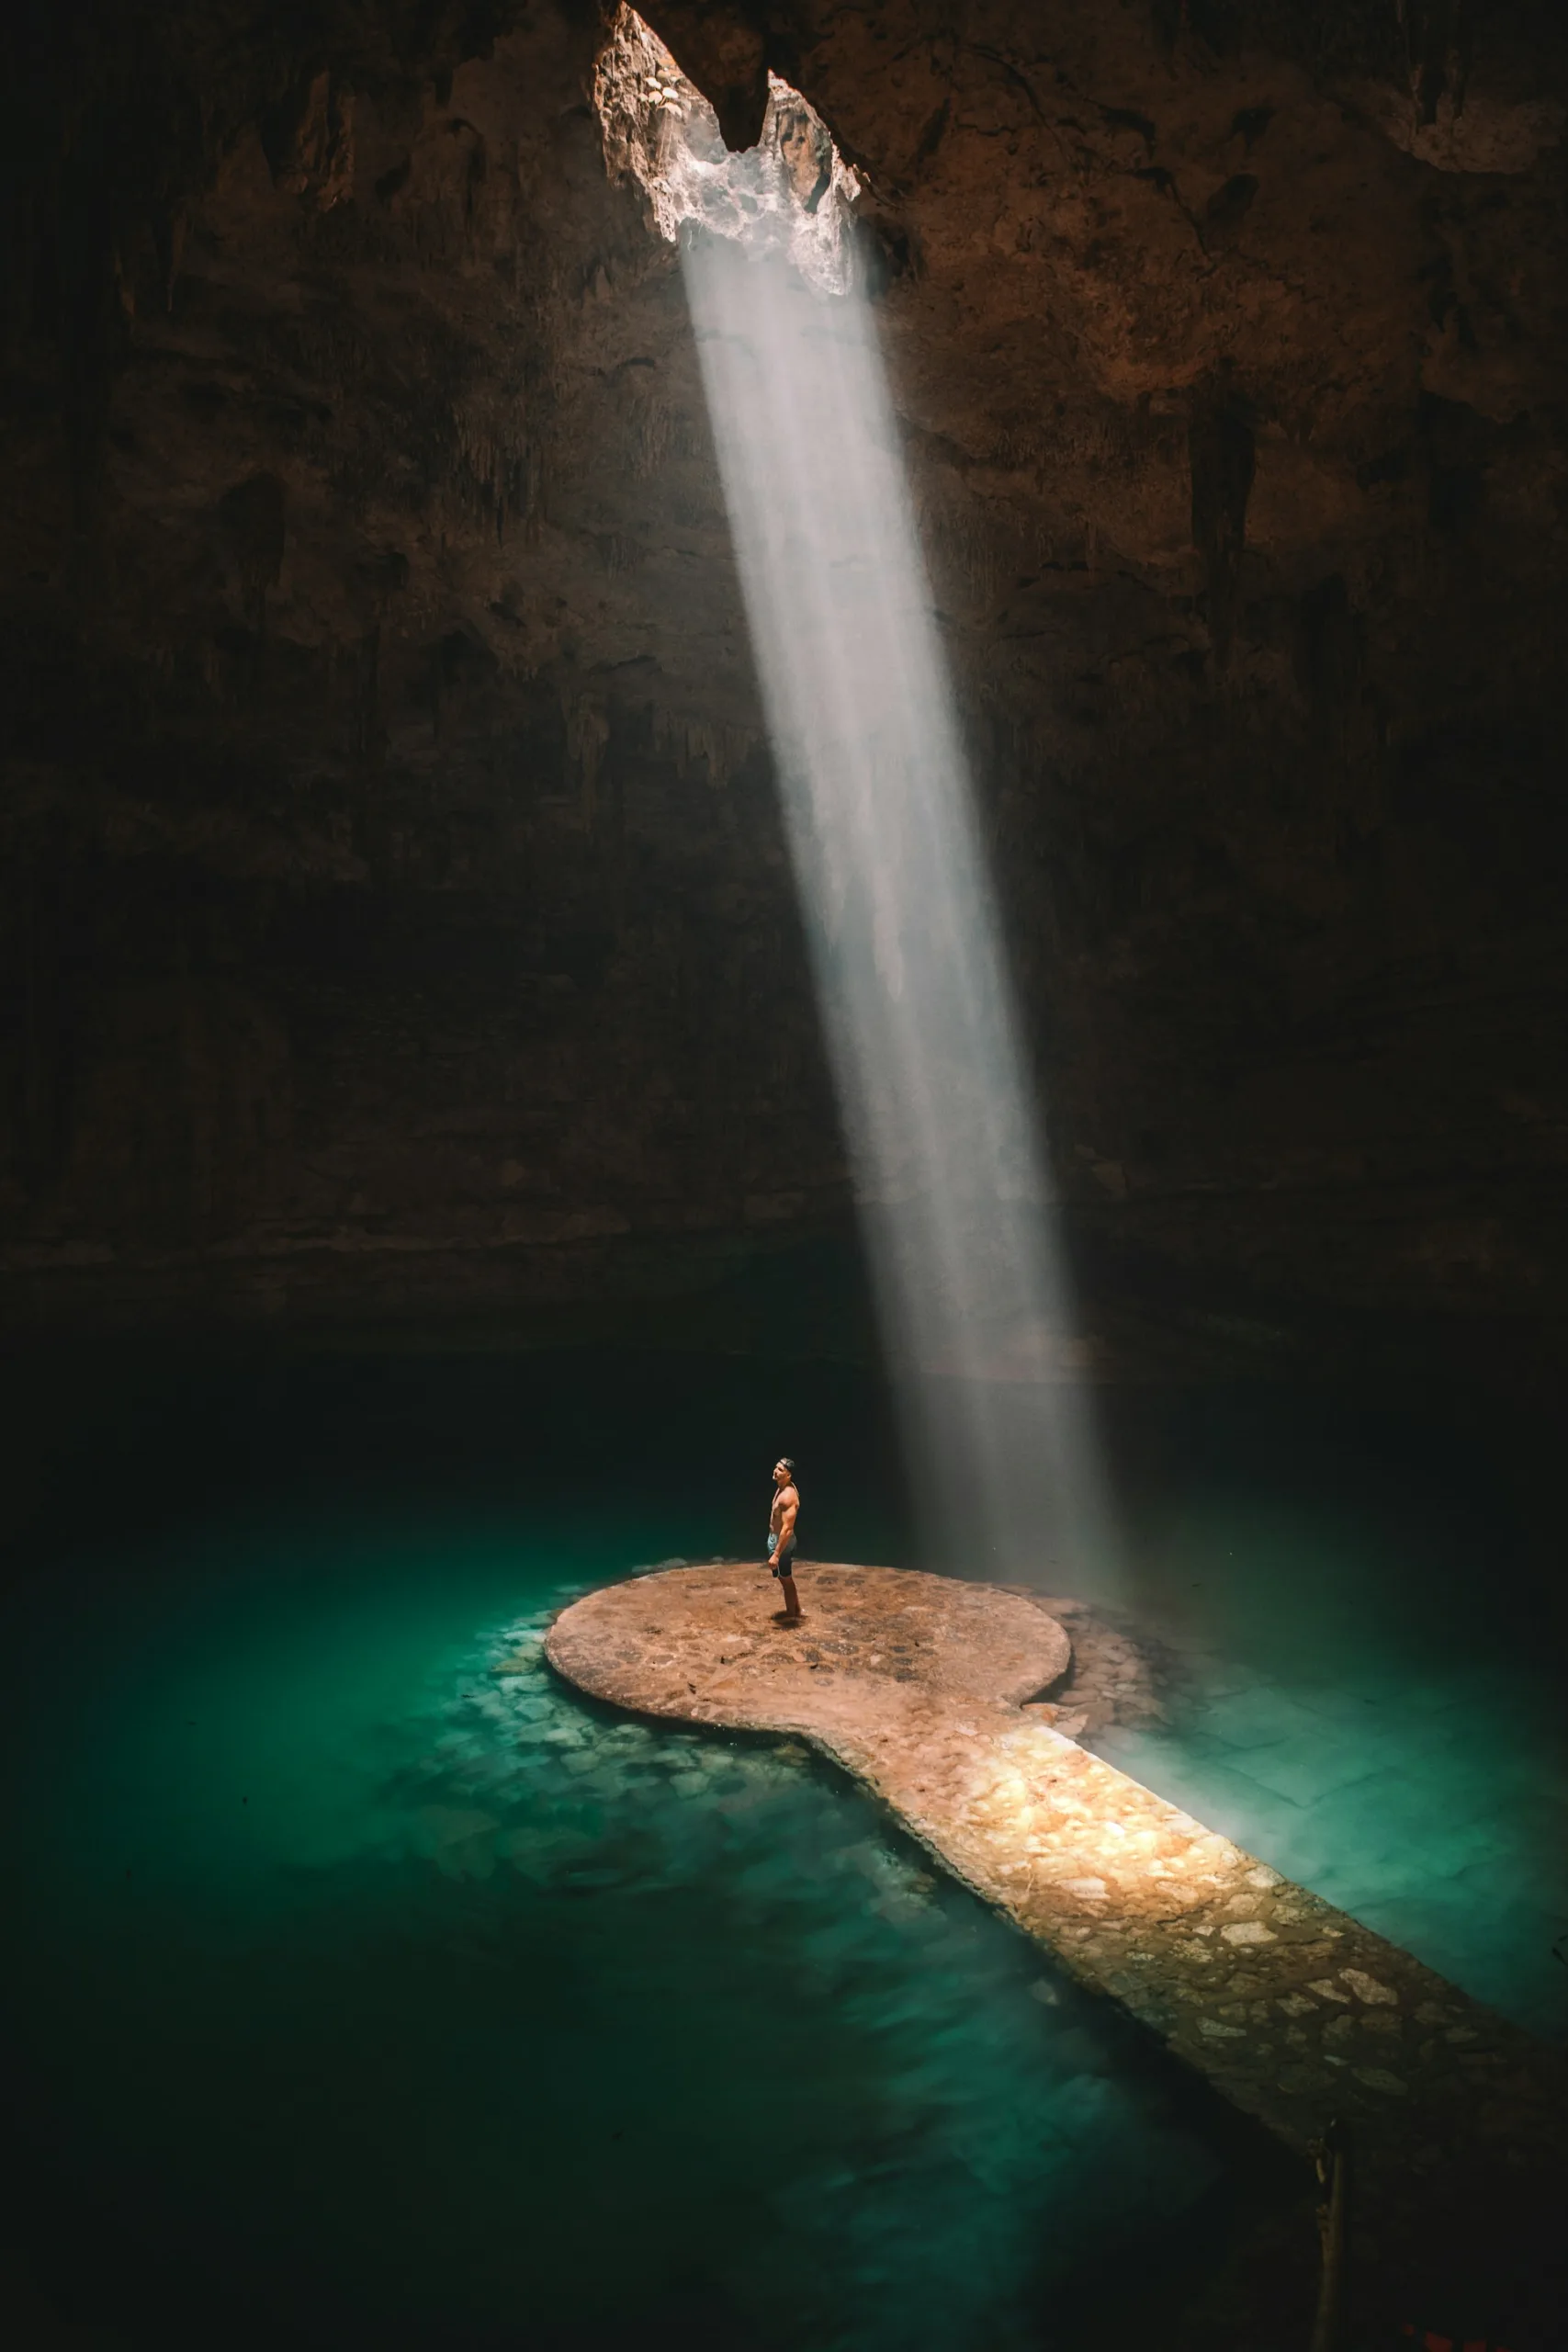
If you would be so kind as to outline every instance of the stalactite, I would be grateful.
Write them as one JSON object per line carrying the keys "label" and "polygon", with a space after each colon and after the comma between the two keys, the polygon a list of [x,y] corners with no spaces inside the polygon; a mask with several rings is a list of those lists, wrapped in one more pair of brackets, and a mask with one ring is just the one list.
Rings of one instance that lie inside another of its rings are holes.
{"label": "stalactite", "polygon": [[237,568],[246,621],[258,636],[265,635],[267,591],[278,583],[285,548],[287,494],[284,483],[272,472],[259,471],[227,490],[218,504],[221,534]]}
{"label": "stalactite", "polygon": [[1252,432],[1233,398],[1223,394],[1200,401],[1194,410],[1188,436],[1191,476],[1191,522],[1193,544],[1203,562],[1209,628],[1216,666],[1223,668],[1228,661],[1235,624],[1247,508],[1255,469],[1255,447]]}
{"label": "stalactite", "polygon": [[653,738],[656,747],[671,759],[682,781],[699,774],[714,790],[723,790],[742,768],[757,756],[761,740],[749,729],[671,710],[660,704],[653,711]]}
{"label": "stalactite", "polygon": [[566,729],[566,747],[570,776],[576,788],[583,831],[592,838],[597,828],[600,773],[611,734],[609,713],[602,696],[578,692],[568,698],[563,706]]}
{"label": "stalactite", "polygon": [[1443,100],[1456,113],[1462,107],[1471,62],[1472,0],[1395,0],[1404,34],[1412,99],[1417,126],[1435,125]]}

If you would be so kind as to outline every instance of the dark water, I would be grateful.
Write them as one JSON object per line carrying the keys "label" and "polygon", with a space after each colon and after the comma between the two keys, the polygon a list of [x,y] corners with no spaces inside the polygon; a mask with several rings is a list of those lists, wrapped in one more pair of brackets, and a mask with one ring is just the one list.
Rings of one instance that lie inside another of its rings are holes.
{"label": "dark water", "polygon": [[[917,1549],[876,1395],[847,1373],[581,1359],[292,1368],[105,1387],[40,1462],[5,1636],[15,1934],[5,1962],[17,2120],[28,2158],[6,2230],[28,2280],[86,2345],[698,2346],[894,2351],[1066,2345],[1181,2244],[1214,2254],[1258,2163],[1134,2036],[1070,1993],[1012,1931],[930,1871],[852,1789],[797,1751],[621,1723],[556,1685],[538,1656],[547,1614],[578,1591],[658,1558],[742,1550],[781,1444],[813,1464],[807,1555],[908,1558]],[[1213,1463],[1176,1480],[1145,1459],[1137,1607],[1161,1629],[1175,1676],[1172,1722],[1124,1742],[1130,1767],[1356,1909],[1444,1950],[1438,1963],[1523,2012],[1550,2006],[1551,1871],[1536,1871],[1536,1917],[1472,1896],[1512,1877],[1485,1840],[1529,1798],[1525,1839],[1562,1797],[1528,1665],[1440,1635],[1403,1636],[1401,1540],[1447,1590],[1418,1519],[1366,1495],[1315,1521],[1280,1466],[1240,1473],[1218,1435]],[[1379,1818],[1408,1784],[1396,1838],[1372,1838],[1329,1751],[1380,1774]],[[1469,1905],[1449,1916],[1459,1780],[1475,1788]],[[1458,1705],[1469,1758],[1441,1781],[1439,1724]],[[1469,1735],[1493,1720],[1509,1728],[1492,1758]]]}
{"label": "dark water", "polygon": [[[96,1471],[125,1496],[132,1532],[80,1533],[12,1603],[7,1646],[19,1933],[6,1961],[30,2170],[23,2246],[36,2286],[75,2320],[130,2344],[677,2344],[812,2347],[1026,2346],[1057,2340],[1049,2313],[1078,2278],[1211,2199],[1224,2163],[1215,2135],[1133,2041],[1055,1983],[1030,1946],[901,1846],[866,1800],[800,1751],[623,1724],[559,1687],[541,1663],[540,1630],[560,1602],[648,1559],[745,1538],[777,1440],[770,1418],[749,1487],[716,1467],[700,1417],[670,1467],[670,1392],[567,1369],[494,1376],[518,1414],[491,1420],[481,1372],[361,1372],[183,1396],[186,1445],[170,1444],[170,1400],[110,1419]],[[705,1410],[722,1425],[728,1374],[705,1387]]]}

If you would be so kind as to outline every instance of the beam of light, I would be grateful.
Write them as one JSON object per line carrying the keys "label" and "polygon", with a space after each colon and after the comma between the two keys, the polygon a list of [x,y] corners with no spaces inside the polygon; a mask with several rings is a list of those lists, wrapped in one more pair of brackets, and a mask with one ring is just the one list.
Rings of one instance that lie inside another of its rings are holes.
{"label": "beam of light", "polygon": [[806,102],[775,78],[762,141],[746,155],[728,155],[705,104],[639,20],[624,9],[600,72],[600,108],[611,158],[641,178],[660,230],[677,238],[757,670],[885,1341],[904,1411],[908,1450],[934,1552],[972,1571],[1095,1579],[1111,1555],[1110,1519],[1081,1385],[1073,1376],[1072,1323],[1026,1061],[1018,1035],[998,921],[870,304],[855,283],[854,184]]}

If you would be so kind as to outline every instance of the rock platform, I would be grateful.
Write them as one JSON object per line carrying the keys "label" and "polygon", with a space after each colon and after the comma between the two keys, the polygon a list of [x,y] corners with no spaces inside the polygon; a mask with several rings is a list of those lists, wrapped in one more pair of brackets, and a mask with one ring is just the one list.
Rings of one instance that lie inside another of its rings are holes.
{"label": "rock platform", "polygon": [[[667,1570],[593,1593],[561,1613],[546,1642],[550,1664],[585,1692],[641,1713],[806,1738],[887,1803],[905,1828],[953,1873],[1043,1946],[1076,1980],[1117,2002],[1233,2104],[1302,2152],[1337,2118],[1351,2132],[1363,2280],[1375,2276],[1389,2312],[1431,2290],[1435,2233],[1469,2233],[1483,2271],[1519,2269],[1519,2245],[1490,2261],[1480,2243],[1510,2213],[1516,2228],[1562,2168],[1568,2072],[1562,2053],[1532,2040],[1400,1950],[1083,1748],[1054,1725],[1046,1692],[1067,1672],[1072,1645],[1061,1623],[1025,1593],[893,1568],[801,1563],[804,1623],[792,1628],[769,1620],[773,1587],[757,1567],[719,1565]],[[1493,2301],[1519,2290],[1499,2277]]]}

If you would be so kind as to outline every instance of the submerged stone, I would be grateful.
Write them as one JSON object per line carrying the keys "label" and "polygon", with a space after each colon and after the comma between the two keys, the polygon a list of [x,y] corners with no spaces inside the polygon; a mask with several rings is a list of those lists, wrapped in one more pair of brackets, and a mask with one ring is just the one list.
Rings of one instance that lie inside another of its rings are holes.
{"label": "submerged stone", "polygon": [[[766,1583],[750,1566],[694,1567],[595,1592],[561,1613],[545,1645],[550,1665],[580,1688],[640,1713],[801,1736],[886,1800],[908,1831],[964,1883],[1054,1952],[1071,1973],[1139,2018],[1231,2101],[1302,2151],[1338,2122],[1355,2133],[1359,2211],[1384,2261],[1398,2267],[1422,2227],[1409,2191],[1412,2120],[1446,2198],[1483,2201],[1525,2151],[1548,2174],[1562,2168],[1565,2080],[1562,2055],[1490,2013],[1403,1951],[1076,1744],[1042,1717],[1039,1697],[1066,1674],[1072,1648],[1060,1624],[1027,1594],[902,1570],[824,1570],[804,1562],[796,1571],[807,1613],[800,1629],[770,1623]],[[1384,2041],[1402,2033],[1401,2011],[1450,2019],[1509,2059],[1518,2088],[1517,2104],[1478,2107],[1464,2052],[1449,2041],[1427,2043],[1413,2078],[1354,2061],[1369,2030]],[[1243,1945],[1248,1968],[1227,2016],[1213,2017],[1213,1952]],[[1288,2065],[1265,2033],[1272,2009],[1292,2018]],[[830,1647],[838,1669],[830,1679],[813,1668]]]}

